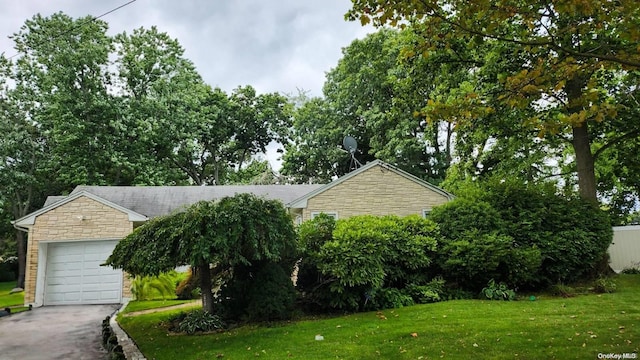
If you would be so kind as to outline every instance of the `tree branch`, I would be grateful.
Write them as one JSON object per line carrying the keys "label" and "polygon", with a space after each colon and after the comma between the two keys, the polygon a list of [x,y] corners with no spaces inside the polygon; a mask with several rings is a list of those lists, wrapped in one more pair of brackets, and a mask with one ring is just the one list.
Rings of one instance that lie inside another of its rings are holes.
{"label": "tree branch", "polygon": [[[467,27],[460,23],[452,20],[448,17],[429,5],[425,0],[419,1],[433,16],[452,26],[472,35],[476,35],[504,42],[512,43],[520,45],[536,47],[548,47],[554,50],[568,54],[577,57],[599,59],[599,60],[612,62],[637,68],[640,68],[640,61],[636,61],[605,54],[598,54],[579,51],[563,47],[550,40],[539,41],[529,40],[520,40],[489,33]],[[554,39],[553,35],[549,32],[549,38]]]}
{"label": "tree branch", "polygon": [[616,145],[624,140],[636,137],[640,135],[640,130],[636,130],[626,134],[613,139],[607,143],[605,144],[597,150],[595,152],[593,155],[594,160],[598,158],[604,151],[613,146]]}

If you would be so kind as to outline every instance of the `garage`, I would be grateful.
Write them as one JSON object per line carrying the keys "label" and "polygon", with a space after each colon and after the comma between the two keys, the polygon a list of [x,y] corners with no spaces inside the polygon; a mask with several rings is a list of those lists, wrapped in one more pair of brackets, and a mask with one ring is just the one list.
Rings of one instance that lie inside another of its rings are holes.
{"label": "garage", "polygon": [[44,305],[95,304],[121,303],[122,271],[113,269],[109,267],[100,266],[112,252],[117,243],[117,239],[107,241],[90,241],[49,243],[47,246],[45,283],[44,288]]}

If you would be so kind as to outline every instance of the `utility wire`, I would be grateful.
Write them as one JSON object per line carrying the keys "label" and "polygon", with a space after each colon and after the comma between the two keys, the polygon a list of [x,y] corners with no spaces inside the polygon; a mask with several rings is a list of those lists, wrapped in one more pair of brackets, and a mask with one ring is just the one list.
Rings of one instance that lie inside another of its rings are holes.
{"label": "utility wire", "polygon": [[[54,36],[53,38],[56,39],[62,36],[70,33],[83,26],[112,13],[133,3],[138,0],[131,0],[124,4],[110,10],[98,16],[93,17],[85,21],[66,31],[64,31]],[[7,58],[8,60],[12,59],[21,53],[17,53]]]}

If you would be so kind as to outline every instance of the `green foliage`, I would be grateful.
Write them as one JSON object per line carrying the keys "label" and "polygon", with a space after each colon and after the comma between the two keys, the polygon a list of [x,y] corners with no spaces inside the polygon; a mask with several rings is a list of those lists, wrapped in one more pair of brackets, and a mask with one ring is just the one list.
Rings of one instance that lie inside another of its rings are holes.
{"label": "green foliage", "polygon": [[183,332],[190,335],[197,333],[208,332],[224,329],[226,325],[219,316],[202,310],[196,310],[186,313],[181,313],[170,318],[169,323],[178,325],[172,328],[178,332]]}
{"label": "green foliage", "polygon": [[503,224],[498,211],[488,203],[478,198],[457,197],[454,201],[449,202],[443,205],[436,207],[430,212],[429,217],[431,220],[438,224],[442,236],[448,239],[458,239],[462,237],[464,233],[470,229],[474,229],[480,234],[490,233],[502,228]]}
{"label": "green foliage", "polygon": [[510,301],[515,300],[516,294],[514,290],[508,288],[506,284],[501,283],[497,284],[492,278],[488,283],[486,287],[481,290],[481,294],[485,297],[490,300],[501,300]]}
{"label": "green foliage", "polygon": [[636,266],[634,267],[628,267],[622,270],[621,273],[626,274],[640,274],[640,266]]}
{"label": "green foliage", "polygon": [[14,281],[17,279],[18,269],[18,260],[16,256],[5,257],[7,258],[0,257],[0,282]]}
{"label": "green foliage", "polygon": [[[238,266],[251,267],[253,263],[277,262],[282,266],[285,273],[290,274],[297,258],[296,234],[290,216],[280,201],[268,200],[249,194],[239,194],[233,197],[227,197],[215,202],[199,202],[179,213],[153,219],[138,228],[118,243],[116,247],[104,264],[117,268],[122,268],[132,275],[155,275],[182,265],[187,265],[209,269],[209,264],[214,264],[213,275],[231,271]],[[206,311],[213,312],[213,297],[211,291],[211,277],[200,273],[200,287]]]}
{"label": "green foliage", "polygon": [[427,104],[428,96],[438,84],[443,83],[460,70],[452,61],[444,71],[442,63],[432,63],[419,57],[407,55],[405,49],[414,43],[416,34],[409,29],[402,31],[384,29],[354,41],[343,49],[343,56],[335,67],[328,72],[323,90],[324,98],[307,99],[296,111],[292,134],[294,142],[286,146],[282,172],[298,181],[329,181],[332,177],[346,174],[349,170],[349,154],[338,147],[345,135],[353,136],[358,142],[358,149],[355,155],[360,162],[365,163],[376,158],[389,162],[421,178],[436,182],[442,181],[451,160],[453,124],[444,119],[428,122],[416,113]]}
{"label": "green foliage", "polygon": [[440,301],[445,300],[445,280],[441,277],[437,277],[432,280],[424,285],[419,285],[411,284],[407,286],[406,291],[412,298],[415,302],[420,304],[436,302]]}
{"label": "green foliage", "polygon": [[514,287],[544,288],[557,282],[570,283],[597,274],[613,236],[608,215],[591,202],[572,197],[561,197],[555,194],[555,189],[549,186],[522,185],[515,181],[485,182],[481,192],[473,192],[474,197],[469,199],[459,198],[432,211],[430,218],[439,223],[443,236],[438,264],[447,280],[458,282],[469,289],[478,289],[479,284],[483,284],[492,278],[499,282],[504,282]]}
{"label": "green foliage", "polygon": [[495,232],[483,234],[475,230],[469,230],[456,240],[443,239],[443,244],[439,251],[440,266],[445,277],[466,289],[477,291],[480,285],[494,278],[499,279],[515,286],[526,284],[532,281],[540,267],[541,261],[540,251],[534,247],[516,247],[511,236],[501,235]]}
{"label": "green foliage", "polygon": [[176,288],[176,295],[178,299],[185,300],[192,299],[200,297],[199,288],[198,289],[200,279],[194,274],[194,270],[190,267],[186,274],[185,278],[181,280],[178,284]]}
{"label": "green foliage", "polygon": [[176,285],[182,281],[186,274],[182,274],[175,271],[171,271],[155,276],[135,276],[131,283],[131,290],[135,300],[151,300],[160,298],[163,299],[174,299],[176,296]]}
{"label": "green foliage", "polygon": [[303,260],[308,256],[312,261],[307,262],[310,268],[317,267],[318,273],[315,278],[309,276],[305,281],[306,297],[322,308],[353,310],[365,309],[365,303],[368,307],[385,306],[392,304],[407,304],[414,301],[404,289],[409,284],[420,286],[427,284],[431,279],[429,271],[436,248],[437,228],[432,221],[415,216],[402,218],[394,216],[377,217],[373,216],[357,216],[337,221],[330,239],[328,231],[331,227],[331,221],[323,219],[302,226],[300,231],[306,245]]}
{"label": "green foliage", "polygon": [[332,240],[335,227],[335,219],[323,213],[321,213],[313,219],[302,223],[297,230],[298,232],[300,252],[304,255],[298,264],[297,284],[297,288],[304,292],[313,291],[316,286],[323,282],[321,273],[318,268],[320,259],[318,257],[321,249],[325,243]]}
{"label": "green foliage", "polygon": [[218,305],[218,311],[224,318],[254,322],[259,321],[268,321],[289,319],[293,313],[296,294],[290,275],[280,264],[273,262],[262,262],[247,266],[236,266],[230,280],[221,288]]}
{"label": "green foliage", "polygon": [[617,288],[617,284],[615,280],[613,278],[607,277],[600,277],[594,281],[594,291],[597,293],[611,293],[615,292]]}
{"label": "green foliage", "polygon": [[382,309],[401,308],[405,306],[413,306],[415,303],[412,297],[404,291],[394,288],[382,288],[366,294],[365,304],[364,308],[369,309]]}
{"label": "green foliage", "polygon": [[525,186],[511,182],[491,184],[486,190],[486,200],[499,211],[505,224],[504,233],[512,237],[518,246],[535,246],[540,250],[542,258],[541,270],[536,281],[542,287],[559,282],[570,283],[596,274],[601,260],[605,257],[613,235],[609,219],[606,213],[591,202],[575,197],[562,197],[557,195],[553,187]]}
{"label": "green foliage", "polygon": [[555,296],[566,298],[572,297],[576,295],[576,291],[573,287],[563,284],[559,283],[559,284],[552,285],[549,290],[552,295]]}

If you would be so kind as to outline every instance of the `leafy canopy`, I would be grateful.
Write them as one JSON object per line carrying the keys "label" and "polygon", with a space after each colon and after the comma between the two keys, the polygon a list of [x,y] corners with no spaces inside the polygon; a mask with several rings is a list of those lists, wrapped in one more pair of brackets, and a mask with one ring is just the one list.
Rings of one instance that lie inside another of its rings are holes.
{"label": "leafy canopy", "polygon": [[267,200],[248,194],[239,194],[233,197],[227,197],[215,202],[199,202],[189,207],[185,211],[152,219],[119,242],[105,264],[116,268],[120,268],[133,275],[156,275],[182,265],[216,264],[228,269],[237,265],[249,265],[253,262],[262,260],[277,261],[286,256],[293,255],[296,248],[295,240],[296,236],[291,219],[281,203],[275,200]]}

